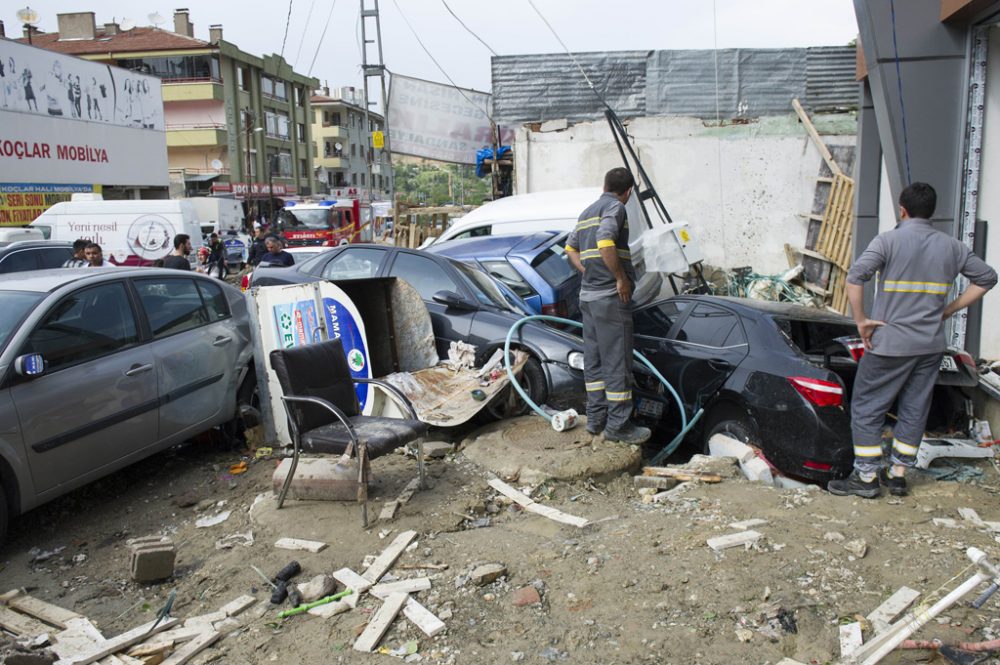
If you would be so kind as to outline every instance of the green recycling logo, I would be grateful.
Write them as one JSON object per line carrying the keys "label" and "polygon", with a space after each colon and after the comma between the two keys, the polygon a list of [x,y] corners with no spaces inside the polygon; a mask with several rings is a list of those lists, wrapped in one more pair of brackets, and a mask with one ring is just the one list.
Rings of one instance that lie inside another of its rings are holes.
{"label": "green recycling logo", "polygon": [[280,328],[284,330],[291,330],[293,323],[292,319],[290,315],[286,313],[282,313],[280,316],[279,321]]}
{"label": "green recycling logo", "polygon": [[351,349],[347,355],[347,359],[350,369],[355,372],[359,372],[365,367],[365,359],[363,353],[357,349]]}

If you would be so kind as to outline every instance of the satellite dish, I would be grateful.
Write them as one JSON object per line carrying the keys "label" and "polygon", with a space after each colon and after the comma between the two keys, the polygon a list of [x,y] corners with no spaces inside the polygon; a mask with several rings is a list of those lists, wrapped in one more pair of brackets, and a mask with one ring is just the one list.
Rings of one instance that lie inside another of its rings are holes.
{"label": "satellite dish", "polygon": [[18,10],[16,14],[18,20],[25,24],[33,25],[39,22],[40,17],[37,11],[34,10],[29,7],[25,7],[25,8]]}
{"label": "satellite dish", "polygon": [[223,168],[223,162],[218,159],[213,159],[211,162],[212,169],[219,170]]}
{"label": "satellite dish", "polygon": [[135,21],[126,17],[122,21],[119,27],[120,30],[126,32],[131,30],[136,27]]}
{"label": "satellite dish", "polygon": [[343,147],[341,143],[337,142],[339,143],[335,143],[335,148],[337,151],[341,151]]}
{"label": "satellite dish", "polygon": [[158,26],[166,22],[166,18],[162,16],[159,12],[155,12],[148,15],[148,20],[156,26]]}

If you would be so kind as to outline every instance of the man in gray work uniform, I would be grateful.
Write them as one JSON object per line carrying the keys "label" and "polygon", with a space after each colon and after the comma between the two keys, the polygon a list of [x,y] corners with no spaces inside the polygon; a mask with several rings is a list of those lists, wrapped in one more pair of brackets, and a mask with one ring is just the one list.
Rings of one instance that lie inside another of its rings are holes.
{"label": "man in gray work uniform", "polygon": [[633,321],[630,300],[637,276],[630,257],[628,224],[624,207],[635,184],[632,174],[626,168],[614,168],[605,175],[603,195],[581,214],[575,229],[568,235],[566,249],[569,260],[583,275],[580,297],[583,324],[585,377],[587,396],[587,431],[594,436],[603,432],[606,440],[640,445],[650,438],[650,429],[633,425],[630,419],[632,411],[632,395]]}
{"label": "man in gray work uniform", "polygon": [[[936,208],[936,192],[927,183],[913,183],[903,190],[899,200],[901,221],[895,228],[876,237],[851,268],[846,278],[848,299],[865,348],[854,385],[851,408],[855,460],[853,473],[847,479],[830,481],[828,488],[832,494],[874,498],[880,495],[880,480],[888,486],[891,495],[906,495],[905,468],[914,466],[926,423],[932,395],[946,343],[943,325],[948,318],[983,297],[997,282],[997,273],[960,241],[934,229],[928,220]],[[889,469],[883,469],[881,432],[886,415],[898,397],[897,416]],[[868,319],[864,311],[863,284],[879,272],[873,319]],[[971,285],[951,303],[946,303],[951,286],[959,273],[970,279]]]}

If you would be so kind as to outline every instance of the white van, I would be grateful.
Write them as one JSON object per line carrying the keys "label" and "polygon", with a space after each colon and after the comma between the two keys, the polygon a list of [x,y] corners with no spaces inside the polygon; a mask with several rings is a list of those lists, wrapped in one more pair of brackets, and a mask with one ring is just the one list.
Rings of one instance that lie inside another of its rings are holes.
{"label": "white van", "polygon": [[29,225],[43,232],[52,240],[71,241],[81,238],[91,240],[101,245],[105,258],[118,265],[149,265],[173,252],[173,236],[182,233],[189,235],[194,249],[190,258],[195,261],[197,250],[203,245],[199,220],[192,203],[184,200],[77,200],[54,204]]}
{"label": "white van", "polygon": [[244,217],[242,203],[235,199],[216,197],[192,197],[187,199],[194,205],[196,213],[203,227],[212,227],[207,230],[208,233],[215,232],[221,235],[228,231],[244,232]]}

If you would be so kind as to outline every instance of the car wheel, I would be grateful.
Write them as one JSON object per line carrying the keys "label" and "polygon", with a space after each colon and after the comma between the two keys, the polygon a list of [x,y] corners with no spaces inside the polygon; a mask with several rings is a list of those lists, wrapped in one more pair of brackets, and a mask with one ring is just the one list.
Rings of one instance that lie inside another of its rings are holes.
{"label": "car wheel", "polygon": [[224,424],[223,431],[231,444],[236,445],[244,442],[244,432],[249,429],[261,423],[259,392],[254,369],[252,367],[245,377],[237,392],[236,401],[236,411],[233,419]]}
{"label": "car wheel", "polygon": [[[486,421],[499,420],[521,416],[530,413],[531,409],[511,386],[507,386],[496,395],[480,413]],[[545,373],[538,360],[532,357],[526,362],[518,379],[520,385],[534,402],[539,405],[543,404],[547,398],[547,386]]]}
{"label": "car wheel", "polygon": [[723,434],[747,444],[756,445],[757,438],[752,424],[745,415],[741,415],[734,408],[718,414],[713,414],[704,431],[702,448],[705,454],[709,454],[709,441],[715,434]]}

